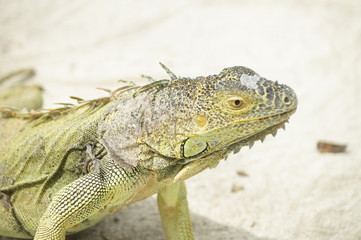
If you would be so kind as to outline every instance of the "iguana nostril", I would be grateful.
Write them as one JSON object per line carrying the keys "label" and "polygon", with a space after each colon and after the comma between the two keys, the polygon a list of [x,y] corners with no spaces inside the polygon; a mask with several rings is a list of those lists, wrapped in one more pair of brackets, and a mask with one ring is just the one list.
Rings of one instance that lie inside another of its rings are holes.
{"label": "iguana nostril", "polygon": [[285,96],[283,99],[284,104],[288,105],[291,104],[291,101],[289,97]]}

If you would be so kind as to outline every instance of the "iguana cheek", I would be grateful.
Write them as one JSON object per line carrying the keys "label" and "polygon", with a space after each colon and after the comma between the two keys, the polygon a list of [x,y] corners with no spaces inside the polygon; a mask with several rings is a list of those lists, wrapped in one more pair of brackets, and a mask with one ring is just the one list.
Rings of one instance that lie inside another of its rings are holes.
{"label": "iguana cheek", "polygon": [[188,138],[185,142],[183,146],[183,153],[184,157],[191,157],[201,153],[207,148],[207,142],[200,138],[196,137],[192,138]]}

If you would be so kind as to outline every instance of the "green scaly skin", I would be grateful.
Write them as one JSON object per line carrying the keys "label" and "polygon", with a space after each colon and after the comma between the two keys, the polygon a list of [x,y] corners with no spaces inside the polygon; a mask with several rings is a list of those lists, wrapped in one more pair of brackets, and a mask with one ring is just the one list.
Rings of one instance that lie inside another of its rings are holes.
{"label": "green scaly skin", "polygon": [[170,76],[171,80],[156,81],[142,87],[134,86],[123,87],[111,93],[110,97],[82,102],[76,106],[30,113],[20,113],[8,107],[1,107],[0,130],[0,217],[0,235],[21,238],[33,238],[37,240],[58,240],[65,239],[66,234],[80,231],[93,225],[108,215],[121,209],[132,203],[158,193],[158,204],[166,239],[193,239],[191,223],[188,210],[184,180],[208,168],[215,166],[230,153],[263,138],[284,125],[297,108],[297,98],[293,90],[287,86],[260,77],[253,71],[244,67],[233,67],[222,70],[219,74],[195,79],[178,77],[162,65]]}

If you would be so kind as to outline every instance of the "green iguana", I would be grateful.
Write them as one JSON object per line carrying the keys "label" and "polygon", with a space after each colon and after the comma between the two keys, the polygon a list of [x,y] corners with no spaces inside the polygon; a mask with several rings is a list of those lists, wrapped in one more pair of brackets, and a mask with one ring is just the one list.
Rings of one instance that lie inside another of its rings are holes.
{"label": "green iguana", "polygon": [[25,113],[3,106],[0,111],[0,183],[0,235],[21,238],[33,238],[37,240],[58,240],[65,239],[66,234],[78,232],[95,224],[105,217],[133,203],[158,193],[158,204],[166,239],[193,239],[192,228],[187,206],[185,180],[194,175],[208,168],[214,167],[231,152],[237,151],[244,146],[252,146],[254,141],[262,140],[269,134],[284,126],[297,107],[297,97],[290,87],[261,77],[249,68],[237,66],[223,69],[219,74],[205,77],[188,78],[178,77],[162,65],[170,76],[170,80],[155,81],[145,86],[126,86],[113,91],[108,97],[87,101],[82,101],[78,104],[57,109]]}

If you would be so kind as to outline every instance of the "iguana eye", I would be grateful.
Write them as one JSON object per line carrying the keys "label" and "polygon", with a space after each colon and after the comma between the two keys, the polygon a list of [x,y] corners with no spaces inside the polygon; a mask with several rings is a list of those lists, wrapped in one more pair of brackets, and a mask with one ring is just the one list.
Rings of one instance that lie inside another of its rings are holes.
{"label": "iguana eye", "polygon": [[245,101],[242,97],[238,96],[236,96],[229,98],[227,101],[227,102],[230,108],[235,109],[240,109],[244,107],[245,105]]}

